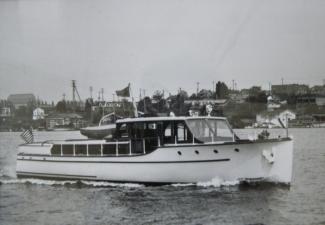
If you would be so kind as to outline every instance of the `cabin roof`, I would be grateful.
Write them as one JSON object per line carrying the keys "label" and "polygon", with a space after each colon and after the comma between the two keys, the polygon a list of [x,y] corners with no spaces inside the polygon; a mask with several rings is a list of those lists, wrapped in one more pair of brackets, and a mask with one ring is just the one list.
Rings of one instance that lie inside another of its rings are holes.
{"label": "cabin roof", "polygon": [[115,122],[118,123],[126,123],[137,122],[141,122],[166,121],[177,121],[181,120],[198,119],[211,119],[226,120],[226,118],[224,117],[203,116],[201,116],[195,117],[191,116],[177,116],[173,117],[148,117],[132,118],[120,119]]}

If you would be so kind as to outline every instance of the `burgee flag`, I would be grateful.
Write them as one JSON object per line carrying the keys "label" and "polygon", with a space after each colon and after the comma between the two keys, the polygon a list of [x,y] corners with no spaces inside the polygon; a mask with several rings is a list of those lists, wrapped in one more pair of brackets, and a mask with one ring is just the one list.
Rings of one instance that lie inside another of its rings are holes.
{"label": "burgee flag", "polygon": [[120,97],[130,97],[130,83],[126,88],[119,90],[116,91],[116,95]]}

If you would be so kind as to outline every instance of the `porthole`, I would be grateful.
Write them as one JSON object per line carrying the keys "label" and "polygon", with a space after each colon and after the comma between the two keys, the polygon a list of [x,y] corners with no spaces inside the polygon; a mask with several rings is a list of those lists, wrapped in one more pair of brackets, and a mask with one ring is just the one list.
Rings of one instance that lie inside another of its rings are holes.
{"label": "porthole", "polygon": [[194,153],[199,154],[199,151],[197,150],[194,151],[196,152]]}
{"label": "porthole", "polygon": [[240,150],[237,148],[234,149],[235,152],[239,152]]}
{"label": "porthole", "polygon": [[215,150],[212,151],[217,154],[218,152],[219,151],[215,149]]}
{"label": "porthole", "polygon": [[178,155],[182,155],[182,154],[179,150],[178,153],[177,151]]}

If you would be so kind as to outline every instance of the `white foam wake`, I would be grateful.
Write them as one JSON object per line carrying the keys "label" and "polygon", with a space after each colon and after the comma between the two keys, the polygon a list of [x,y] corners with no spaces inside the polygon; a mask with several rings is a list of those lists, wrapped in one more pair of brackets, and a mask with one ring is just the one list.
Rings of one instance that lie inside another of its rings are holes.
{"label": "white foam wake", "polygon": [[142,187],[145,186],[140,184],[134,183],[118,183],[108,182],[102,181],[104,182],[94,181],[82,181],[80,182],[86,185],[97,187],[120,187],[135,188]]}
{"label": "white foam wake", "polygon": [[198,181],[197,186],[206,187],[215,187],[230,186],[234,186],[239,184],[240,182],[238,180],[228,181],[218,178],[213,178],[212,180],[205,182],[199,182]]}
{"label": "white foam wake", "polygon": [[57,185],[77,185],[79,184],[88,186],[99,187],[119,187],[134,188],[140,187],[144,186],[139,184],[133,183],[119,183],[92,181],[86,181],[80,180],[82,181],[70,180],[59,181],[55,180],[46,180],[30,178],[26,178],[21,179],[0,179],[0,184],[25,184],[42,185],[46,185],[50,186]]}
{"label": "white foam wake", "polygon": [[235,186],[239,184],[240,182],[238,180],[230,181],[226,181],[219,178],[213,178],[212,180],[204,182],[190,183],[184,183],[172,184],[172,186],[177,187],[195,186],[202,187],[216,187],[231,186]]}
{"label": "white foam wake", "polygon": [[71,184],[75,184],[78,182],[76,181],[62,181],[46,180],[30,178],[31,179],[1,179],[0,182],[2,184],[28,184],[45,185],[60,185]]}

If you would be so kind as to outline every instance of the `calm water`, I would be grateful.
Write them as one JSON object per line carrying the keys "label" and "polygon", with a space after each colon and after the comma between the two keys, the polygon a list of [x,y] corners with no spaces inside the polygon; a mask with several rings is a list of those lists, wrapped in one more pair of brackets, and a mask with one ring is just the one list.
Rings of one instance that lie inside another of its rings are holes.
{"label": "calm water", "polygon": [[[220,182],[216,181],[208,183],[187,185],[169,185],[154,187],[135,184],[115,184],[102,182],[48,181],[33,179],[15,179],[15,157],[18,144],[22,143],[19,137],[19,133],[0,133],[0,225],[15,224],[45,224],[70,224],[74,225],[83,224],[309,224],[325,224],[325,129],[296,129],[289,132],[295,137],[294,148],[293,184],[289,187],[280,185],[260,184],[246,186]],[[35,135],[37,140],[54,139],[79,138],[78,132],[39,132]],[[240,135],[254,134],[254,130],[239,130]],[[272,130],[272,135],[284,134],[283,130]]]}

